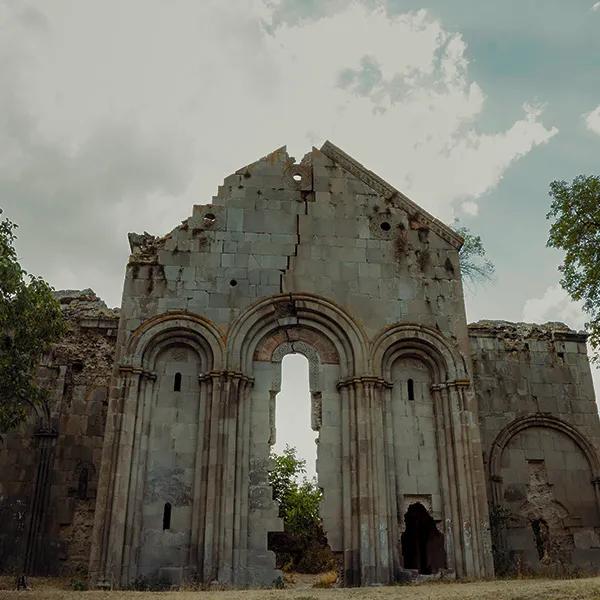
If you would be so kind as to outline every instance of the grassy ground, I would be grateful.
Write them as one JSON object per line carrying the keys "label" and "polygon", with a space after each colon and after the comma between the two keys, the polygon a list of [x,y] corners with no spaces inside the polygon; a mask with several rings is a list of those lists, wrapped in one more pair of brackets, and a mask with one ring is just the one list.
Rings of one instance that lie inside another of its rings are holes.
{"label": "grassy ground", "polygon": [[68,589],[70,582],[65,580],[30,579],[31,592],[18,592],[10,590],[14,580],[5,578],[0,579],[0,599],[65,600],[268,600],[372,600],[594,600],[600,600],[600,578],[557,580],[534,579],[504,580],[469,583],[431,583],[415,585],[353,589],[311,589],[220,591],[205,592],[191,591],[163,592],[127,592],[121,591],[103,592],[99,591],[79,592]]}

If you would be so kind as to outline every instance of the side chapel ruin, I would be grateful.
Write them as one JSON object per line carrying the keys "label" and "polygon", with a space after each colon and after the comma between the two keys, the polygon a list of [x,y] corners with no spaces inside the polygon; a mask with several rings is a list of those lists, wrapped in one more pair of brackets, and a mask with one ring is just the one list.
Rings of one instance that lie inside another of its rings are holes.
{"label": "side chapel ruin", "polygon": [[123,587],[143,576],[247,586],[270,585],[279,575],[266,538],[283,527],[268,481],[270,447],[274,439],[275,399],[280,387],[282,358],[297,352],[309,359],[312,427],[318,433],[317,480],[324,493],[321,515],[330,548],[338,555],[343,586],[385,584],[400,580],[405,570],[476,578],[493,576],[492,535],[496,554],[535,572],[553,564],[595,573],[600,566],[600,429],[584,335],[556,322],[539,325],[486,320],[467,326],[458,256],[461,237],[328,141],[296,164],[282,148],[227,177],[211,204],[194,206],[192,216],[163,237],[130,234],[131,249],[120,310],[107,308],[90,290],[57,294],[73,330],[39,365],[39,378],[51,391],[51,399],[20,431],[0,436],[0,569],[40,574],[87,573],[95,585]]}

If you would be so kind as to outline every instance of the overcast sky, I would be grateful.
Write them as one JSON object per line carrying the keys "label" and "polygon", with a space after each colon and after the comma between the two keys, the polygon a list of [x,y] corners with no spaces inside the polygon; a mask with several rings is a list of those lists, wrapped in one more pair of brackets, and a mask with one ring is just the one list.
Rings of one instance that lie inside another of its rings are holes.
{"label": "overcast sky", "polygon": [[[468,317],[536,321],[561,320],[581,329],[586,319],[558,286],[560,254],[547,248],[548,182],[600,171],[600,3],[586,0],[430,0],[234,0],[0,1],[0,207],[20,225],[18,248],[24,268],[43,276],[57,288],[92,288],[111,305],[119,305],[130,231],[164,234],[190,215],[193,203],[208,203],[226,175],[284,144],[297,159],[328,138],[447,223],[457,218],[481,235],[498,272],[494,283],[467,292]],[[301,357],[285,360],[293,392],[282,394],[280,420],[307,423],[299,438],[281,421],[277,444],[291,442],[309,456],[314,436],[308,432],[308,399],[297,391],[307,385]]]}

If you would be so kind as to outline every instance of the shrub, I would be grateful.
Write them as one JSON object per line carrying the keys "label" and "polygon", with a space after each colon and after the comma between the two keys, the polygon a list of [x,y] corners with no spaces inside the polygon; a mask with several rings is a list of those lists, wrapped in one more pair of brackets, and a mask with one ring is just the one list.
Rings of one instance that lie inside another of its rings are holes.
{"label": "shrub", "polygon": [[306,471],[304,460],[297,458],[295,448],[286,447],[282,455],[272,454],[271,458],[274,466],[269,475],[270,483],[273,490],[273,499],[279,503],[279,516],[284,520],[284,531],[269,533],[269,548],[276,553],[277,567],[285,571],[298,571],[304,573],[318,573],[336,568],[336,560],[328,545],[319,514],[319,509],[322,493],[315,480],[310,481],[303,476]]}
{"label": "shrub", "polygon": [[88,590],[88,586],[86,581],[79,579],[75,578],[71,580],[71,589],[75,591],[86,591]]}

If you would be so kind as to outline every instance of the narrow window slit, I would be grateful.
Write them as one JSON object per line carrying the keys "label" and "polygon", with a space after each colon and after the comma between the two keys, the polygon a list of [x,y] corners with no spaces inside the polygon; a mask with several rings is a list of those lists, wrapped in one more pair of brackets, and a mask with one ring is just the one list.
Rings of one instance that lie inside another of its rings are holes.
{"label": "narrow window slit", "polygon": [[171,503],[167,502],[164,506],[163,515],[163,530],[170,530],[171,526]]}
{"label": "narrow window slit", "polygon": [[174,391],[176,392],[180,392],[181,390],[181,386],[182,378],[181,373],[176,373],[174,379]]}
{"label": "narrow window slit", "polygon": [[409,401],[413,401],[415,400],[414,393],[414,383],[413,379],[408,379],[407,385],[408,391],[408,397]]}
{"label": "narrow window slit", "polygon": [[82,500],[86,500],[88,495],[88,471],[87,467],[83,467],[80,472],[78,482],[78,497]]}

